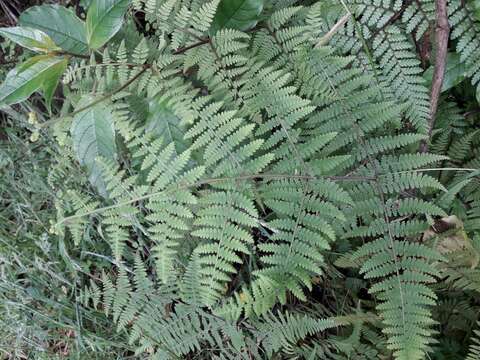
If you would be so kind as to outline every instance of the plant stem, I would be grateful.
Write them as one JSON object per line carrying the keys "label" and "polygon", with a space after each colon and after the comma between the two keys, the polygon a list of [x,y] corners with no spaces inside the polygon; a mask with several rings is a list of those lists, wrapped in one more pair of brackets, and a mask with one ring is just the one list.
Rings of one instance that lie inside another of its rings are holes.
{"label": "plant stem", "polygon": [[196,43],[180,48],[174,51],[173,54],[176,55],[181,54],[189,50],[197,47],[208,43],[210,42],[210,38],[206,38],[208,39],[203,39],[199,41]]}
{"label": "plant stem", "polygon": [[110,98],[117,93],[121,92],[125,89],[142,75],[150,68],[146,65],[142,70],[121,86],[113,91],[94,101],[64,116],[50,120],[44,123],[39,125],[42,128],[48,127],[54,123],[61,120],[66,117],[71,117],[96,105]]}
{"label": "plant stem", "polygon": [[151,193],[109,206],[78,214],[64,218],[54,225],[57,226],[67,222],[73,219],[95,214],[100,213],[104,211],[113,209],[151,198],[157,196],[169,194],[179,190],[198,187],[204,185],[217,183],[227,181],[236,181],[262,179],[267,180],[298,179],[296,180],[320,180],[343,181],[375,181],[376,177],[366,176],[327,176],[321,177],[306,175],[273,174],[272,174],[252,174],[248,175],[243,175],[235,177],[213,178],[201,180],[194,183],[176,186],[172,188],[153,193]]}
{"label": "plant stem", "polygon": [[430,110],[428,126],[427,139],[422,141],[419,150],[422,154],[428,151],[428,143],[430,142],[435,122],[435,118],[444,77],[448,47],[449,31],[449,27],[447,13],[447,0],[436,0],[436,20],[435,41],[437,46],[436,53],[430,100]]}
{"label": "plant stem", "polygon": [[340,18],[336,24],[321,38],[319,40],[314,47],[318,47],[326,45],[336,32],[348,21],[351,16],[351,13],[348,13],[341,18]]}
{"label": "plant stem", "polygon": [[90,56],[88,55],[73,53],[66,51],[65,51],[61,50],[63,51],[55,52],[56,55],[61,55],[59,56],[65,55],[69,56],[74,57],[85,59],[90,59]]}

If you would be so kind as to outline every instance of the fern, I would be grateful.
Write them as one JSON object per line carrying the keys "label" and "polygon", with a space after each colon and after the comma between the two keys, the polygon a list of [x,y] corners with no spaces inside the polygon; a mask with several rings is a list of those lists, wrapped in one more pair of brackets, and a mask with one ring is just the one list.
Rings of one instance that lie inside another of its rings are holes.
{"label": "fern", "polygon": [[401,5],[401,1],[392,0],[390,1],[382,1],[356,0],[351,2],[355,7],[356,11],[361,14],[360,21],[361,23],[371,27],[381,28],[385,26],[400,9],[402,4]]}
{"label": "fern", "polygon": [[[390,348],[395,351],[398,358],[420,358],[428,348],[431,320],[427,308],[434,304],[435,294],[425,285],[434,281],[435,270],[429,263],[442,259],[436,253],[406,240],[425,229],[426,223],[415,219],[402,220],[416,214],[444,215],[442,210],[418,199],[402,200],[397,197],[409,190],[430,188],[443,190],[443,186],[430,176],[411,171],[445,158],[426,154],[398,154],[402,149],[423,138],[421,134],[407,133],[388,138],[383,134],[389,126],[397,126],[404,108],[387,99],[381,100],[382,87],[374,87],[372,78],[348,67],[353,59],[334,56],[328,48],[308,52],[290,36],[303,32],[302,27],[282,30],[298,11],[285,9],[271,18],[270,32],[256,35],[272,38],[271,46],[278,47],[278,62],[302,56],[307,60],[291,68],[291,73],[256,62],[232,76],[230,85],[221,91],[237,91],[238,97],[225,99],[229,104],[239,98],[244,104],[241,114],[253,119],[263,113],[265,117],[258,127],[237,116],[235,110],[223,110],[223,103],[212,102],[209,96],[197,98],[192,106],[194,121],[185,136],[193,142],[187,151],[177,154],[173,143],[164,147],[162,138],[150,142],[144,135],[130,141],[130,147],[145,173],[146,184],[136,189],[139,193],[118,202],[132,204],[137,199],[148,199],[146,221],[154,223],[149,232],[157,250],[157,271],[166,284],[179,276],[173,265],[181,235],[191,227],[183,218],[194,219],[192,235],[200,239],[185,277],[189,285],[183,288],[182,297],[190,303],[213,306],[229,292],[227,284],[244,261],[241,256],[250,256],[254,241],[250,230],[257,227],[259,214],[251,199],[254,190],[248,181],[237,184],[233,182],[236,177],[252,180],[248,174],[256,174],[267,167],[275,174],[299,174],[297,179],[263,180],[258,192],[274,218],[265,224],[274,232],[260,245],[262,267],[253,273],[254,281],[217,312],[236,319],[244,311],[247,315],[266,313],[277,300],[286,304],[288,291],[300,299],[306,300],[304,289],[312,289],[311,277],[319,274],[324,259],[322,255],[343,227],[337,220],[360,218],[368,225],[354,226],[344,235],[351,237],[366,236],[374,238],[354,254],[354,258],[372,256],[361,270],[367,278],[381,278],[371,290],[381,302],[379,306]],[[205,70],[213,74],[231,63],[221,62],[233,52],[244,52],[245,46],[233,41],[225,51],[219,45],[222,37],[240,37],[240,33],[218,32],[209,53],[223,66]],[[349,169],[368,182],[347,187],[348,192],[322,176]],[[205,172],[211,177],[199,193],[198,209],[193,214],[191,207],[197,204],[192,193],[180,184],[195,184]],[[342,209],[355,209],[356,201],[371,201],[363,211],[342,213]],[[111,170],[109,180],[112,189],[125,182]],[[194,64],[203,59],[194,52],[186,54],[187,64]],[[203,166],[187,170],[191,158],[202,159]],[[377,47],[376,54],[390,63],[388,52]],[[121,239],[122,222],[111,233]],[[424,113],[409,113],[410,118],[425,119]],[[219,81],[205,83],[217,92]],[[126,311],[126,319],[131,319],[133,311]],[[403,98],[411,102],[412,97],[404,94]],[[173,184],[172,193],[165,193]],[[240,83],[236,77],[246,77]],[[419,82],[413,76],[411,84]],[[396,36],[392,29],[387,35]],[[252,51],[259,51],[255,44]]]}
{"label": "fern", "polygon": [[210,46],[198,47],[187,52],[184,67],[187,68],[194,66],[199,66],[198,76],[208,87],[216,99],[222,100],[227,104],[231,102],[241,105],[241,95],[239,89],[242,84],[242,80],[241,76],[247,69],[246,63],[248,58],[243,54],[243,50],[248,46],[245,40],[249,38],[247,34],[231,29],[224,29],[216,33],[211,40]]}
{"label": "fern", "polygon": [[204,210],[199,212],[195,225],[201,226],[191,234],[210,241],[195,248],[195,254],[199,254],[199,262],[202,266],[200,272],[202,276],[200,283],[203,287],[201,294],[204,304],[212,305],[220,298],[224,291],[222,284],[228,281],[230,275],[236,273],[234,265],[243,263],[240,254],[249,254],[248,246],[253,243],[253,239],[247,230],[255,226],[255,219],[258,215],[250,200],[238,192],[214,192],[203,199]]}
{"label": "fern", "polygon": [[[365,256],[371,258],[362,265],[361,272],[365,274],[366,278],[385,278],[370,289],[371,293],[376,293],[378,298],[385,302],[379,307],[382,313],[383,320],[387,327],[386,332],[389,337],[389,347],[396,352],[396,356],[401,359],[407,359],[422,358],[424,349],[428,344],[428,340],[424,336],[426,329],[434,323],[425,308],[435,304],[436,294],[424,284],[436,281],[433,276],[437,274],[436,270],[429,262],[442,259],[436,253],[431,251],[426,247],[418,244],[397,242],[393,242],[389,239],[384,238],[365,246],[355,254],[354,258]],[[417,258],[420,254],[423,258]]]}
{"label": "fern", "polygon": [[[265,204],[279,214],[278,219],[272,220],[268,225],[275,231],[268,242],[259,246],[260,250],[266,254],[261,257],[266,266],[257,275],[265,276],[284,286],[300,299],[306,299],[300,284],[311,289],[311,277],[320,273],[323,260],[322,251],[330,248],[329,242],[335,241],[334,230],[329,226],[329,222],[337,220],[344,220],[343,214],[330,201],[335,200],[329,194],[328,190],[334,188],[335,184],[326,182],[302,183],[302,181],[286,181],[266,185],[261,191],[265,199]],[[275,290],[283,303],[286,301],[286,295],[279,289]]]}
{"label": "fern", "polygon": [[464,62],[467,68],[467,75],[471,77],[472,84],[478,88],[480,80],[480,66],[473,60],[477,57],[480,50],[480,46],[479,33],[480,33],[478,21],[472,16],[473,12],[470,4],[461,5],[463,4],[458,1],[450,1],[448,9],[449,23],[453,28],[451,35],[451,38],[457,40],[456,51],[460,56],[460,60]]}
{"label": "fern", "polygon": [[409,4],[405,10],[402,15],[402,21],[406,26],[406,32],[409,33],[415,30],[415,36],[416,40],[420,40],[425,34],[433,24],[435,17],[435,6],[434,1],[428,0],[421,0],[421,1]]}
{"label": "fern", "polygon": [[480,355],[480,342],[479,338],[480,334],[478,330],[475,330],[473,335],[471,339],[471,343],[469,348],[469,352],[466,358],[466,360],[472,360],[477,359]]}
{"label": "fern", "polygon": [[[164,320],[159,321],[158,314],[164,314],[172,288],[156,289],[147,275],[145,265],[140,258],[136,255],[132,281],[130,279],[124,265],[120,267],[117,279],[114,284],[105,274],[102,280],[102,289],[103,305],[107,314],[111,308],[114,321],[120,329],[128,327],[130,343],[138,345],[137,352],[141,352],[146,348],[154,348],[154,356],[159,358],[185,355],[194,350],[202,350],[205,345],[214,348],[225,349],[226,354],[230,351],[239,354],[243,346],[242,334],[230,324],[209,315],[198,308],[181,305],[177,305],[176,313],[167,314]],[[93,285],[84,295],[84,302],[93,299],[95,304],[99,296],[99,291],[97,285]],[[225,343],[225,336],[231,339],[231,343]]]}
{"label": "fern", "polygon": [[379,61],[385,81],[392,85],[392,89],[397,97],[408,104],[410,109],[406,114],[417,130],[422,133],[425,131],[429,112],[429,98],[427,88],[425,87],[423,78],[420,76],[421,70],[419,66],[419,62],[415,57],[410,44],[398,28],[391,26],[385,31],[381,31],[373,41],[374,56],[379,59]]}
{"label": "fern", "polygon": [[[51,262],[49,252],[36,243],[57,243],[67,274],[63,283],[75,285],[65,296],[76,300],[79,286],[83,305],[75,303],[75,321],[66,325],[81,349],[83,311],[100,316],[100,310],[112,324],[129,356],[156,359],[249,359],[254,358],[357,359],[394,358],[400,360],[448,357],[436,338],[449,336],[444,317],[452,296],[463,294],[462,309],[478,310],[471,294],[479,290],[477,248],[480,213],[479,169],[480,139],[473,101],[473,88],[465,82],[441,96],[434,129],[428,129],[431,118],[426,66],[432,61],[425,46],[434,31],[435,1],[363,0],[333,1],[133,0],[128,15],[116,18],[124,30],[96,50],[85,50],[85,54],[53,53],[71,62],[62,79],[66,101],[51,112],[59,118],[23,121],[34,141],[49,134],[45,128],[54,125],[47,184],[53,199],[31,208],[32,214],[54,203],[50,230],[43,218],[25,222],[25,229],[39,223],[45,230],[20,233]],[[450,1],[449,14],[453,42],[474,87],[478,86],[478,22],[469,3]],[[462,220],[465,245],[460,251],[445,251],[445,236],[437,227],[452,215]],[[88,135],[87,113],[107,129],[106,136]],[[8,116],[28,105],[28,110],[44,109],[36,96],[33,103],[2,107]],[[0,234],[12,237],[11,214],[1,215],[8,225]],[[429,152],[418,151],[420,142],[429,142]],[[13,283],[20,284],[28,272],[23,270]],[[97,143],[109,151],[87,151]],[[4,264],[21,262],[12,255]],[[477,351],[475,337],[470,358]]]}
{"label": "fern", "polygon": [[261,324],[259,329],[264,338],[263,342],[265,347],[267,356],[272,357],[273,353],[277,353],[281,350],[283,354],[291,356],[298,354],[298,342],[308,337],[336,326],[334,319],[323,319],[321,320],[313,319],[305,315],[292,315],[287,312],[285,315],[279,314],[278,317],[271,314],[265,315],[265,322]]}

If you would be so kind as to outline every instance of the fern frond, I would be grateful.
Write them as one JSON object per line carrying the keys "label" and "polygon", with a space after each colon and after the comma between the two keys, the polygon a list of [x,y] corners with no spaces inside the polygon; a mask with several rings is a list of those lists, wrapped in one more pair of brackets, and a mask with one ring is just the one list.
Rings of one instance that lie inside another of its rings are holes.
{"label": "fern frond", "polygon": [[[480,358],[480,331],[475,329],[474,333],[471,338],[471,343],[469,347],[468,356],[467,354],[466,360],[475,360],[479,358]],[[477,322],[477,326],[479,325]]]}
{"label": "fern frond", "polygon": [[420,40],[429,28],[434,22],[435,18],[435,5],[434,1],[430,0],[423,0],[410,4],[405,10],[402,15],[402,21],[406,27],[406,32],[409,33],[415,31],[415,36],[416,40]]}
{"label": "fern frond", "polygon": [[194,14],[191,24],[194,30],[200,34],[206,32],[210,27],[218,5],[221,0],[212,0],[206,3],[199,8]]}
{"label": "fern frond", "polygon": [[299,341],[305,340],[307,336],[313,336],[318,333],[337,326],[333,319],[315,319],[306,315],[295,315],[287,312],[286,314],[279,313],[275,315],[270,313],[263,317],[264,322],[259,324],[260,333],[264,336],[263,345],[266,350],[267,356],[271,357],[275,353],[280,351],[286,355],[297,355],[300,346],[298,345]]}
{"label": "fern frond", "polygon": [[425,132],[429,114],[429,96],[428,91],[421,76],[422,70],[419,65],[421,63],[417,59],[411,45],[404,36],[400,29],[394,26],[390,26],[385,31],[381,31],[373,41],[374,56],[379,59],[379,63],[386,81],[390,84],[396,96],[410,106],[407,112],[407,117],[421,134]]}
{"label": "fern frond", "polygon": [[[127,51],[124,39],[120,44],[117,50],[116,57],[116,62],[122,64],[126,64],[128,61],[128,59]],[[125,83],[128,79],[130,71],[126,65],[121,65],[118,70],[118,76],[121,83]]]}
{"label": "fern frond", "polygon": [[246,41],[249,37],[248,35],[239,31],[231,29],[223,29],[216,32],[209,43],[209,46],[198,47],[187,52],[184,64],[185,69],[195,66],[199,67],[198,75],[200,80],[204,82],[211,92],[213,97],[217,100],[222,101],[226,104],[235,103],[237,107],[241,105],[241,96],[240,89],[244,81],[243,76],[247,70],[245,51],[248,45]]}
{"label": "fern frond", "polygon": [[381,28],[385,26],[395,14],[397,12],[401,9],[402,2],[397,0],[378,1],[366,0],[354,0],[350,2],[355,6],[355,11],[361,14],[359,21],[363,24],[371,28]]}
{"label": "fern frond", "polygon": [[138,221],[137,217],[139,210],[130,204],[122,204],[129,199],[136,198],[144,195],[147,189],[144,187],[135,187],[136,180],[136,176],[125,177],[125,170],[118,171],[118,165],[112,161],[99,159],[98,162],[102,170],[102,174],[107,186],[107,191],[111,199],[120,204],[119,207],[111,208],[103,213],[103,217],[102,224],[106,226],[106,232],[111,245],[114,256],[118,262],[121,259],[124,247],[129,238],[129,226],[138,226]]}
{"label": "fern frond", "polygon": [[480,25],[478,21],[473,15],[475,11],[469,3],[463,4],[461,1],[453,0],[448,2],[448,11],[449,23],[453,30],[450,35],[451,38],[457,40],[456,51],[460,56],[460,60],[467,66],[467,76],[471,77],[471,83],[479,89],[480,84],[480,64],[474,59],[478,58],[480,51]]}
{"label": "fern frond", "polygon": [[305,184],[300,181],[276,181],[270,184],[265,184],[260,191],[264,197],[265,204],[277,214],[277,218],[269,222],[269,227],[276,230],[265,243],[259,245],[259,249],[265,254],[260,258],[265,265],[262,270],[258,270],[256,274],[270,278],[275,282],[283,285],[285,289],[280,288],[276,293],[282,303],[286,302],[286,290],[290,291],[300,299],[306,299],[301,287],[305,286],[311,290],[311,277],[321,274],[321,265],[324,261],[322,251],[330,248],[330,242],[335,241],[335,234],[329,223],[344,220],[343,213],[334,205],[337,200],[327,192],[322,183]]}
{"label": "fern frond", "polygon": [[429,314],[428,307],[434,305],[436,297],[435,293],[424,284],[435,282],[434,277],[438,272],[431,264],[432,262],[442,260],[441,256],[424,245],[397,241],[392,243],[387,237],[369,243],[357,251],[353,258],[368,257],[362,266],[361,271],[368,278],[380,278],[380,281],[370,288],[370,292],[375,294],[378,299],[382,300],[382,304],[378,306],[386,328],[385,332],[388,336],[389,349],[394,350],[397,359],[421,359],[429,342],[429,335],[433,331],[428,329],[434,323]]}
{"label": "fern frond", "polygon": [[211,305],[217,301],[225,290],[223,284],[230,280],[230,275],[236,272],[234,265],[243,263],[239,254],[249,254],[249,245],[253,244],[253,239],[248,230],[256,225],[257,212],[250,199],[237,192],[213,192],[202,199],[202,207],[194,224],[200,227],[191,234],[207,241],[196,248],[195,253],[199,255],[199,262],[202,266],[201,273],[202,277],[201,281],[202,287],[201,291],[204,304]]}
{"label": "fern frond", "polygon": [[[71,233],[75,243],[78,244],[82,241],[86,225],[88,224],[88,218],[86,218],[82,215],[92,212],[99,204],[99,202],[93,200],[89,197],[85,195],[70,189],[67,193],[65,200],[67,203],[71,203],[72,208],[78,216],[71,220],[65,223],[65,227],[69,229]],[[61,218],[57,221],[62,222],[65,218]]]}

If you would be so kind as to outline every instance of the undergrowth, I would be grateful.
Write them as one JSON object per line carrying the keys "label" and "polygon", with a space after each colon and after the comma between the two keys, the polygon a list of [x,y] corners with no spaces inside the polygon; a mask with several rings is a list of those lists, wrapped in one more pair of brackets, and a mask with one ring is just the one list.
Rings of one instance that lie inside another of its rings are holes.
{"label": "undergrowth", "polygon": [[288,0],[94,0],[68,4],[44,4],[23,9],[14,26],[0,28],[2,60],[0,95],[0,330],[0,350],[5,359],[439,359],[476,359],[479,355],[480,230],[479,19],[477,1],[389,0],[302,1]]}

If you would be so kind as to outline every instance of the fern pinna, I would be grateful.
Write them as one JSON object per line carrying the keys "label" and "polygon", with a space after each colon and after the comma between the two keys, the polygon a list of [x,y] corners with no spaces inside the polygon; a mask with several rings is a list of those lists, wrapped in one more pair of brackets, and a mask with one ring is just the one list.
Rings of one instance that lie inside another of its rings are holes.
{"label": "fern pinna", "polygon": [[[63,78],[64,87],[74,95],[59,117],[42,124],[42,129],[51,126],[59,147],[58,162],[52,169],[52,182],[56,187],[67,162],[77,161],[87,180],[57,197],[58,218],[51,231],[88,248],[91,237],[110,246],[109,267],[94,269],[95,275],[81,293],[84,307],[105,311],[113,320],[119,333],[127,335],[133,354],[154,359],[206,358],[225,359],[305,359],[390,358],[401,360],[425,359],[437,351],[437,300],[445,287],[467,292],[478,291],[478,237],[480,213],[478,178],[479,131],[465,132],[472,125],[460,115],[451,97],[441,97],[437,128],[432,127],[429,85],[425,75],[426,57],[419,58],[416,49],[430,37],[435,21],[435,4],[432,0],[408,1],[386,0],[307,1],[215,0],[94,0],[85,27],[89,50],[77,54],[48,48],[45,57],[52,51],[71,63]],[[464,3],[450,0],[448,12],[457,56],[473,86],[478,88],[478,20]],[[466,243],[452,251],[444,251],[444,239],[436,233],[435,224],[452,213],[464,219],[460,227]],[[98,39],[87,24],[97,21],[93,12],[109,11],[97,4],[110,4],[116,18]],[[110,30],[123,23],[121,41]],[[465,172],[455,173],[439,171],[463,166]],[[469,264],[454,262],[468,252]],[[476,332],[469,353],[477,352]],[[128,21],[142,13],[142,22]]]}

